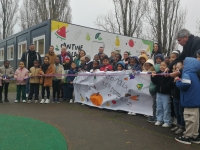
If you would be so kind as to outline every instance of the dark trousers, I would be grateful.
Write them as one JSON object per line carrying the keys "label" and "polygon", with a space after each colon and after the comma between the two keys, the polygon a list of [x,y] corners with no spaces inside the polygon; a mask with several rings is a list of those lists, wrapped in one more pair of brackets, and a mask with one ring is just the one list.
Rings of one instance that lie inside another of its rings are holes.
{"label": "dark trousers", "polygon": [[0,100],[2,100],[2,95],[3,89],[4,87],[4,97],[5,95],[4,99],[7,99],[8,97],[8,91],[9,83],[2,83],[2,86],[0,86]]}
{"label": "dark trousers", "polygon": [[57,99],[59,99],[60,95],[60,89],[61,83],[60,85],[61,81],[62,80],[53,80],[53,97],[55,100],[57,94]]}
{"label": "dark trousers", "polygon": [[35,100],[39,100],[38,96],[39,94],[39,84],[30,83],[30,87],[28,100],[32,100],[33,94],[35,94]]}
{"label": "dark trousers", "polygon": [[177,124],[181,126],[181,127],[185,127],[185,123],[183,115],[184,109],[181,105],[180,102],[181,101],[175,98],[173,98],[173,102],[175,114],[177,119]]}
{"label": "dark trousers", "polygon": [[70,100],[73,99],[73,94],[74,88],[72,87],[68,87],[68,93],[69,93],[68,97]]}
{"label": "dark trousers", "polygon": [[51,98],[50,97],[50,87],[44,87],[42,84],[42,99],[44,99],[45,93],[45,89],[47,93],[47,99]]}
{"label": "dark trousers", "polygon": [[68,99],[69,101],[69,92],[68,83],[65,83],[62,85],[63,89],[63,99],[66,100]]}
{"label": "dark trousers", "polygon": [[22,100],[26,100],[26,85],[17,85],[17,95],[16,100],[20,101],[21,94],[22,92]]}

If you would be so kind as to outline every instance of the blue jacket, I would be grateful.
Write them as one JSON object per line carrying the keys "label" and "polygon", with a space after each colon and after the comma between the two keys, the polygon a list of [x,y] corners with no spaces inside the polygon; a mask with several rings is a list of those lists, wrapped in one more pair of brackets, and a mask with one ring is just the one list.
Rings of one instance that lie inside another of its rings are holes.
{"label": "blue jacket", "polygon": [[[76,76],[67,76],[67,82],[69,83],[68,86],[69,87],[73,88],[73,84],[70,84],[71,81],[72,83],[74,79],[75,77]],[[78,72],[76,68],[75,70],[71,68],[68,72],[69,75],[72,74],[76,74]]]}
{"label": "blue jacket", "polygon": [[142,71],[142,68],[140,66],[139,61],[137,56],[132,56],[129,58],[134,58],[136,63],[134,66],[130,66],[130,64],[128,64],[127,68],[130,67],[131,67],[132,70],[138,71]]}
{"label": "blue jacket", "polygon": [[194,58],[187,57],[184,62],[184,66],[183,70],[182,79],[176,82],[176,86],[180,89],[180,98],[182,107],[187,108],[196,108],[200,107],[200,99],[199,95],[200,83],[199,79],[197,75],[197,71],[200,70],[200,61]]}

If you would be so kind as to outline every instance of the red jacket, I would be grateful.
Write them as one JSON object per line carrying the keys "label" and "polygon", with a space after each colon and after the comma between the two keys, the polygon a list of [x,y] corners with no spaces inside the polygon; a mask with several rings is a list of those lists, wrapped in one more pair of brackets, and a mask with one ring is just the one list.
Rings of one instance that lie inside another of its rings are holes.
{"label": "red jacket", "polygon": [[109,65],[103,66],[100,68],[100,71],[106,71],[107,68],[107,71],[112,71],[113,69],[112,65],[108,64]]}

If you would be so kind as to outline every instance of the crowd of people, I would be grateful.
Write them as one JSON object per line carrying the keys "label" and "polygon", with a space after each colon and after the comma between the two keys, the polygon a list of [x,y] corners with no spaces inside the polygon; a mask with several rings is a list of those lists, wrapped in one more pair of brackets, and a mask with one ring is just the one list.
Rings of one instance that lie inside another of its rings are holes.
{"label": "crowd of people", "polygon": [[[168,127],[172,127],[171,130],[177,134],[184,134],[174,139],[185,144],[200,143],[199,134],[199,115],[200,99],[198,95],[200,87],[200,38],[193,35],[186,29],[182,29],[177,34],[178,43],[183,46],[183,51],[175,50],[171,52],[170,56],[164,57],[160,46],[158,43],[154,43],[154,47],[151,56],[148,55],[145,50],[141,50],[140,56],[131,56],[129,52],[124,52],[123,56],[115,51],[112,51],[109,57],[104,53],[104,48],[100,46],[99,51],[93,58],[83,50],[79,50],[79,54],[74,60],[65,47],[62,47],[61,54],[57,56],[54,52],[54,47],[50,45],[49,53],[45,55],[43,63],[41,60],[40,54],[35,51],[35,45],[31,44],[28,51],[23,53],[18,69],[14,72],[8,61],[6,60],[0,70],[0,75],[2,83],[0,87],[0,103],[2,103],[2,92],[4,87],[4,102],[9,102],[8,97],[8,91],[9,83],[14,76],[17,86],[16,103],[20,102],[21,99],[24,102],[31,103],[34,95],[35,104],[39,102],[39,85],[42,85],[42,98],[40,102],[41,104],[46,103],[46,104],[50,103],[50,87],[53,87],[53,103],[60,103],[60,98],[62,97],[64,101],[69,101],[69,103],[73,103],[73,82],[75,75],[78,71],[85,71],[89,72],[98,71],[118,71],[129,70],[147,72],[151,75],[151,82],[149,87],[149,91],[153,99],[153,115],[149,117],[147,121],[153,123],[157,126]],[[172,126],[172,117],[176,117],[177,121],[176,126]],[[137,115],[133,112],[128,112],[129,115]],[[46,93],[46,100],[45,97],[45,91]]]}

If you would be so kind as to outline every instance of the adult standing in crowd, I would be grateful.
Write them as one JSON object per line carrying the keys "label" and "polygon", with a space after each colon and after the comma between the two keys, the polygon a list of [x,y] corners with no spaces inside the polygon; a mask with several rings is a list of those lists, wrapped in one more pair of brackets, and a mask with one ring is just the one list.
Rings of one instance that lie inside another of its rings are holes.
{"label": "adult standing in crowd", "polygon": [[85,51],[84,50],[80,50],[79,53],[79,55],[74,59],[74,63],[75,62],[77,67],[79,67],[81,64],[81,60],[80,59],[86,55]]}
{"label": "adult standing in crowd", "polygon": [[[183,50],[181,54],[180,54],[178,58],[177,58],[173,61],[172,61],[168,67],[168,68],[165,69],[165,72],[170,72],[168,71],[172,70],[174,64],[176,64],[178,62],[182,61],[187,57],[192,57],[196,58],[197,56],[197,51],[200,50],[200,37],[192,35],[187,29],[182,29],[177,33],[176,38],[177,40],[180,45],[183,46]],[[180,73],[180,72],[175,72],[170,74],[171,77],[176,77],[181,74]]]}
{"label": "adult standing in crowd", "polygon": [[130,54],[129,52],[125,51],[123,55],[123,58],[122,60],[127,66],[129,58]]}
{"label": "adult standing in crowd", "polygon": [[44,55],[49,57],[49,63],[52,65],[54,65],[55,61],[55,59],[57,56],[54,51],[54,47],[52,44],[49,48],[49,50],[48,54]]}
{"label": "adult standing in crowd", "polygon": [[67,48],[63,46],[61,49],[61,53],[62,54],[58,55],[58,57],[60,60],[60,64],[63,65],[65,58],[68,57],[70,58],[70,64],[73,60],[73,59],[70,53],[68,51],[67,53]]}
{"label": "adult standing in crowd", "polygon": [[115,56],[117,52],[116,51],[112,51],[111,54],[110,58],[109,59],[109,63],[112,64],[115,58]]}
{"label": "adult standing in crowd", "polygon": [[102,53],[103,55],[104,53],[104,47],[100,47],[99,49],[99,53],[98,54],[100,59]]}
{"label": "adult standing in crowd", "polygon": [[147,50],[143,49],[140,51],[140,55],[145,55],[143,54],[147,55],[148,58],[149,56],[146,51]]}
{"label": "adult standing in crowd", "polygon": [[151,59],[153,59],[155,64],[156,61],[155,58],[157,54],[162,54],[161,48],[159,44],[158,43],[154,43],[154,47],[151,55]]}
{"label": "adult standing in crowd", "polygon": [[2,86],[0,86],[0,103],[2,103],[3,102],[2,99],[2,93],[4,87],[4,103],[5,102],[9,102],[8,97],[8,89],[10,80],[6,80],[14,77],[14,71],[12,67],[11,67],[9,62],[7,59],[5,62],[4,60],[4,65],[0,67],[0,77],[2,77]]}
{"label": "adult standing in crowd", "polygon": [[[39,53],[35,51],[35,46],[36,45],[32,44],[29,46],[29,50],[28,51],[23,53],[21,58],[21,62],[22,61],[26,64],[26,68],[29,70],[30,68],[34,66],[34,60],[38,60],[41,65],[42,62],[41,57]],[[28,97],[29,91],[29,83],[30,85],[29,79],[27,79],[26,90],[26,97]]]}

